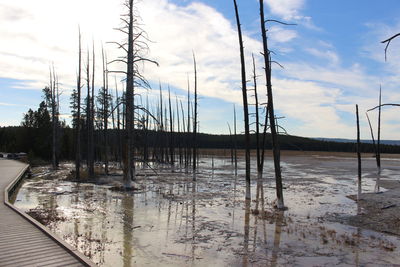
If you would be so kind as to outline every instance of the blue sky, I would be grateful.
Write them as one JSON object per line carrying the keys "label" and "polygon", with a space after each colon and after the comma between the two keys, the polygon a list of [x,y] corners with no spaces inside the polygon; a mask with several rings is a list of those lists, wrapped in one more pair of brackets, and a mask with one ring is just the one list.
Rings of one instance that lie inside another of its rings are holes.
{"label": "blue sky", "polygon": [[[268,23],[270,48],[275,52],[274,59],[283,64],[284,70],[274,65],[273,76],[273,88],[277,115],[286,117],[280,122],[290,134],[314,137],[332,137],[355,138],[355,104],[359,103],[361,114],[362,138],[369,138],[369,131],[364,113],[367,109],[376,105],[380,83],[383,89],[383,102],[400,103],[400,95],[398,87],[400,80],[400,39],[393,42],[389,50],[388,61],[384,62],[384,46],[379,42],[400,30],[400,3],[394,0],[376,1],[363,1],[273,0],[265,1],[266,17],[298,24],[288,27]],[[54,63],[59,76],[63,93],[61,108],[64,118],[68,121],[69,107],[69,95],[75,84],[75,75],[77,67],[77,25],[81,25],[84,47],[94,42],[99,56],[101,42],[119,40],[123,37],[112,29],[119,25],[120,1],[71,0],[62,2],[46,0],[36,1],[23,0],[19,1],[0,0],[0,63],[0,126],[19,125],[24,112],[30,107],[36,109],[41,99],[41,90],[47,83],[49,65]],[[142,71],[155,89],[141,93],[154,101],[158,91],[158,80],[162,82],[164,89],[169,84],[174,95],[185,101],[188,75],[193,89],[192,49],[196,54],[199,73],[200,115],[200,130],[209,133],[228,133],[227,121],[231,124],[233,104],[237,105],[239,125],[242,129],[239,55],[233,6],[231,0],[145,0],[138,4],[144,26],[151,40],[148,56],[160,62],[160,67],[145,65]],[[251,78],[251,52],[256,55],[258,81],[261,98],[265,97],[264,78],[262,68],[258,0],[238,0],[244,32],[248,80]],[[383,139],[399,139],[400,121],[396,108],[385,108],[383,116]],[[117,57],[119,52],[112,46],[105,44],[109,58]],[[96,15],[87,11],[96,4]],[[376,114],[371,114],[372,121],[376,125]],[[99,88],[102,82],[99,78],[96,83]],[[98,64],[98,78],[101,69]]]}

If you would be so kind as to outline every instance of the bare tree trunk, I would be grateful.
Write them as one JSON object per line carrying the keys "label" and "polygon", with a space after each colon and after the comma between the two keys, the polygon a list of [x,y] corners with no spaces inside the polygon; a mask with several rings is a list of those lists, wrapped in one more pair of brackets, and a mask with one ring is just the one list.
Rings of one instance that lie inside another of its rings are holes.
{"label": "bare tree trunk", "polygon": [[178,144],[179,161],[180,167],[182,164],[182,150],[181,133],[180,129],[181,129],[180,125],[179,104],[177,96],[176,98],[176,105],[177,123],[177,134],[178,138],[176,138],[176,139],[178,143],[177,146]]}
{"label": "bare tree trunk", "polygon": [[55,88],[56,82],[54,70],[54,65],[52,71],[50,67],[50,86],[49,90],[50,98],[51,104],[50,102],[51,107],[52,125],[52,167],[54,170],[57,169],[57,163],[56,152],[57,148],[56,147],[57,134],[56,107],[56,90]]}
{"label": "bare tree trunk", "polygon": [[262,149],[261,152],[261,169],[263,169],[265,156],[265,148],[266,138],[268,126],[268,105],[266,108],[265,117],[263,133]]}
{"label": "bare tree trunk", "polygon": [[93,44],[93,48],[92,55],[93,59],[92,66],[92,84],[91,88],[90,109],[90,121],[89,128],[90,132],[89,141],[89,179],[93,179],[95,175],[94,174],[94,123],[95,113],[94,96],[95,96],[94,92],[95,64],[95,55],[94,42]]}
{"label": "bare tree trunk", "polygon": [[361,196],[361,174],[362,170],[361,169],[361,162],[360,143],[360,133],[359,120],[358,105],[356,105],[356,111],[357,129],[357,149],[358,167],[358,188],[357,201],[359,201]]}
{"label": "bare tree trunk", "polygon": [[87,91],[86,108],[86,130],[87,142],[86,147],[87,153],[86,160],[87,166],[88,178],[90,177],[89,173],[90,159],[90,155],[91,155],[90,151],[91,147],[90,142],[90,124],[91,116],[90,114],[91,110],[90,91],[90,75],[89,56],[89,50],[87,54],[86,74]]}
{"label": "bare tree trunk", "polygon": [[379,192],[380,188],[380,183],[381,167],[380,150],[381,124],[381,107],[382,103],[381,98],[382,100],[381,93],[381,85],[380,87],[379,100],[378,119],[378,129],[377,144],[377,148],[376,159],[378,170],[378,175],[376,187],[376,191]]}
{"label": "bare tree trunk", "polygon": [[194,73],[195,77],[194,90],[194,109],[193,132],[193,176],[193,180],[196,180],[196,170],[197,164],[196,160],[197,154],[197,68],[195,54],[193,53]]}
{"label": "bare tree trunk", "polygon": [[263,0],[259,0],[260,10],[260,19],[262,35],[263,45],[263,53],[264,59],[267,91],[269,118],[271,131],[273,152],[274,162],[274,166],[276,183],[277,205],[276,205],[278,209],[285,209],[283,197],[283,190],[281,173],[280,160],[280,151],[277,132],[276,130],[274,110],[272,90],[271,75],[271,65],[270,52],[268,48],[265,24]]}
{"label": "bare tree trunk", "polygon": [[257,152],[256,150],[257,156],[257,174],[258,179],[262,179],[263,166],[261,163],[261,150],[259,137],[260,135],[259,125],[260,127],[259,116],[259,105],[258,101],[257,82],[256,67],[255,63],[254,54],[252,54],[253,72],[254,95],[255,99],[255,105],[256,125],[256,142]]}
{"label": "bare tree trunk", "polygon": [[120,104],[121,102],[118,95],[118,92],[117,83],[115,79],[116,88],[115,86],[116,97],[117,113],[117,129],[118,147],[118,160],[121,165],[122,151],[122,145],[121,134],[120,111]]}
{"label": "bare tree trunk", "polygon": [[75,143],[76,141],[75,156],[75,167],[76,179],[80,181],[80,152],[81,148],[80,144],[81,124],[81,110],[80,112],[81,102],[81,38],[80,29],[79,32],[79,46],[78,67],[77,88],[77,113],[76,130],[75,128],[76,133],[75,136],[76,138]]}
{"label": "bare tree trunk", "polygon": [[170,89],[168,86],[169,100],[168,98],[169,104],[169,108],[170,126],[170,136],[169,134],[170,141],[169,139],[170,145],[169,143],[170,151],[170,163],[173,167],[174,163],[174,146],[173,141],[174,143],[173,136],[173,120],[172,109],[171,100]]}
{"label": "bare tree trunk", "polygon": [[108,99],[109,101],[108,84],[108,78],[107,61],[107,57],[104,52],[104,50],[102,47],[103,68],[103,87],[104,93],[103,98],[104,96],[103,105],[103,114],[104,134],[103,132],[104,138],[104,151],[105,169],[105,173],[107,176],[109,172],[108,167],[108,137],[107,133],[108,129],[108,111],[109,107]]}
{"label": "bare tree trunk", "polygon": [[[147,164],[149,159],[149,142],[148,140],[149,124],[150,117],[148,112],[147,111],[145,118],[143,130],[144,130],[144,141],[143,158],[144,164]],[[148,93],[146,96],[146,110],[149,111],[149,106]]]}
{"label": "bare tree trunk", "polygon": [[161,162],[164,162],[164,129],[163,112],[163,103],[161,83],[159,84],[160,102],[160,130],[161,134],[160,138],[161,138],[160,146]]}
{"label": "bare tree trunk", "polygon": [[187,159],[187,155],[186,138],[186,131],[185,116],[182,101],[180,101],[181,110],[182,114],[182,137],[183,137],[181,141],[183,147],[182,156],[183,157],[181,165],[182,163],[183,165],[183,160],[186,167]]}
{"label": "bare tree trunk", "polygon": [[229,131],[230,142],[231,144],[230,143],[231,148],[230,149],[231,163],[233,166],[234,160],[234,155],[233,140],[231,128],[229,123],[227,123]]}
{"label": "bare tree trunk", "polygon": [[190,88],[189,79],[188,79],[187,98],[188,98],[187,101],[187,126],[186,145],[186,161],[185,168],[186,166],[186,171],[187,173],[189,168],[190,162],[190,144],[189,140],[190,126],[191,122],[190,124]]}
{"label": "bare tree trunk", "polygon": [[242,93],[243,101],[245,132],[245,144],[246,150],[245,154],[246,176],[246,200],[251,200],[250,189],[250,140],[249,117],[248,110],[247,91],[246,78],[245,61],[244,50],[242,36],[240,20],[236,0],[234,0],[235,13],[238,31],[239,44],[240,48],[241,71],[242,85]]}
{"label": "bare tree trunk", "polygon": [[56,164],[57,168],[59,167],[60,153],[60,139],[61,135],[60,126],[60,102],[59,95],[60,97],[59,88],[58,75],[56,75],[56,118]]}
{"label": "bare tree trunk", "polygon": [[132,188],[132,182],[131,182],[134,178],[134,170],[132,169],[133,157],[133,130],[134,116],[133,112],[134,100],[134,61],[133,63],[134,55],[134,42],[133,25],[134,21],[133,14],[133,0],[129,0],[128,6],[129,10],[128,37],[127,65],[126,92],[126,108],[125,112],[126,122],[125,139],[124,164],[124,184],[126,188]]}
{"label": "bare tree trunk", "polygon": [[234,155],[235,171],[235,175],[237,175],[237,166],[238,168],[237,163],[237,135],[236,118],[236,109],[234,105]]}
{"label": "bare tree trunk", "polygon": [[168,117],[167,107],[165,103],[164,114],[165,114],[164,119],[164,125],[165,129],[164,134],[165,154],[166,163],[167,162],[169,162],[169,160],[168,137],[167,133],[168,131]]}

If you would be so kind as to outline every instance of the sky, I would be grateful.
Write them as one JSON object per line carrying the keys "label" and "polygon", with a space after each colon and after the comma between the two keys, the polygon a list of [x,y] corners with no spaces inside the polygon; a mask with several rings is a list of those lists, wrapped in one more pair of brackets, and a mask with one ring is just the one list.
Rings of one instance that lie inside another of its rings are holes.
{"label": "sky", "polygon": [[[400,31],[400,3],[396,0],[373,1],[369,0],[270,0],[264,1],[266,18],[298,24],[294,26],[286,26],[275,23],[267,23],[269,47],[273,52],[273,60],[283,66],[274,63],[272,76],[274,103],[279,123],[289,134],[310,137],[345,138],[354,139],[356,135],[355,104],[359,104],[362,139],[370,139],[370,133],[365,114],[367,109],[377,106],[380,86],[382,86],[382,103],[400,103],[400,38],[393,41],[389,47],[386,61],[382,41]],[[76,87],[76,76],[78,65],[78,26],[81,30],[85,62],[87,53],[94,45],[96,53],[96,89],[101,87],[101,46],[105,49],[110,60],[122,55],[112,42],[124,40],[124,34],[114,29],[121,25],[120,14],[124,13],[123,0],[73,0],[65,1],[43,0],[0,0],[0,126],[20,125],[23,115],[29,108],[37,109],[42,97],[42,90],[49,82],[49,67],[54,65],[60,84],[62,117],[69,121],[69,99],[72,89]],[[233,105],[237,111],[239,131],[243,128],[239,47],[232,0],[141,0],[137,4],[142,26],[149,38],[147,57],[158,62],[159,66],[152,64],[140,64],[140,70],[150,83],[153,89],[139,90],[142,97],[149,97],[151,103],[155,102],[160,82],[166,97],[168,85],[173,96],[185,102],[188,80],[192,92],[194,85],[193,62],[192,53],[195,53],[198,71],[199,121],[201,132],[222,134],[228,132],[227,123],[233,125]],[[265,82],[261,53],[262,47],[258,0],[237,0],[244,34],[248,87],[252,88],[252,71],[251,54],[255,56],[258,87],[261,102],[265,101]],[[400,117],[398,107],[385,107],[382,114],[382,139],[400,140]],[[122,91],[121,79],[110,74],[111,88],[115,90],[114,81]],[[369,115],[376,130],[377,114],[373,112]],[[119,64],[110,64],[109,70],[122,69]],[[254,103],[253,94],[249,92],[249,102]]]}

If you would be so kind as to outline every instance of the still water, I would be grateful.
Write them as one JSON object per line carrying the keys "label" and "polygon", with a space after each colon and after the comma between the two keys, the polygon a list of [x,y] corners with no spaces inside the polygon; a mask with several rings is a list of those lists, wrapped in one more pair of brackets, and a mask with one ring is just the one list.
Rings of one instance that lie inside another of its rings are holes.
{"label": "still water", "polygon": [[[59,171],[53,172],[47,167],[35,168],[33,178],[24,182],[16,198],[15,206],[29,212],[71,245],[77,248],[99,266],[297,266],[391,265],[400,263],[400,238],[338,223],[334,219],[336,215],[350,216],[358,213],[357,204],[346,196],[356,193],[356,159],[350,155],[330,153],[287,153],[282,156],[282,167],[286,212],[277,212],[272,208],[275,197],[272,158],[267,158],[263,179],[258,181],[254,169],[252,180],[252,202],[245,202],[244,162],[239,162],[239,170],[236,176],[229,156],[218,155],[201,157],[196,183],[192,181],[194,176],[176,167],[173,171],[170,166],[154,166],[157,173],[150,169],[139,168],[135,191],[127,192],[112,189],[121,184],[121,176],[117,173],[107,177],[100,177],[98,183],[78,183],[65,180],[73,166],[65,163]],[[367,158],[363,160],[364,170],[363,192],[372,192],[375,184],[375,164],[373,158]],[[383,159],[383,178],[400,179],[399,159]]]}

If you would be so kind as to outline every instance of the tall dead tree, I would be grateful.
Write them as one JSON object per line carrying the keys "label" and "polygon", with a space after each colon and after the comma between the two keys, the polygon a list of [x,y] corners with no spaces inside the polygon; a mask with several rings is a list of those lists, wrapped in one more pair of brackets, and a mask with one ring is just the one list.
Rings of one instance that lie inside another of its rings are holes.
{"label": "tall dead tree", "polygon": [[164,129],[163,112],[163,103],[162,90],[161,83],[159,83],[159,87],[160,105],[160,111],[159,115],[160,123],[159,127],[161,135],[160,150],[161,163],[162,162],[164,162]]}
{"label": "tall dead tree", "polygon": [[178,148],[179,160],[179,164],[182,165],[182,158],[183,160],[182,153],[182,141],[180,137],[181,137],[181,130],[180,132],[181,127],[180,125],[179,104],[177,96],[175,96],[176,102],[176,106],[177,124],[177,136],[180,138],[177,140],[178,144]]}
{"label": "tall dead tree", "polygon": [[187,173],[189,168],[190,162],[190,154],[191,156],[190,149],[189,135],[190,131],[190,113],[191,115],[190,108],[190,86],[189,79],[188,77],[187,95],[187,129],[186,144],[186,152],[185,165],[186,171]]}
{"label": "tall dead tree", "polygon": [[116,80],[116,77],[115,79],[115,83],[116,101],[117,119],[117,129],[118,147],[118,160],[120,164],[121,162],[122,153],[121,149],[122,150],[121,130],[120,113],[120,105],[121,101],[118,95],[118,88]]}
{"label": "tall dead tree", "polygon": [[170,127],[169,141],[170,153],[170,163],[173,167],[174,163],[174,148],[173,131],[173,116],[172,109],[171,98],[170,89],[168,85],[168,93],[169,113],[170,121],[169,119]]}
{"label": "tall dead tree", "polygon": [[361,166],[361,161],[360,142],[360,135],[359,118],[358,105],[356,105],[356,114],[357,132],[357,151],[358,169],[358,180],[357,185],[358,183],[358,188],[357,201],[359,201],[361,196],[361,171],[362,173]]}
{"label": "tall dead tree", "polygon": [[58,149],[57,150],[58,132],[58,104],[57,106],[58,91],[56,88],[58,87],[58,83],[54,68],[54,65],[52,69],[50,67],[50,80],[49,87],[45,89],[46,101],[48,106],[50,106],[51,115],[52,129],[52,167],[53,169],[57,169],[58,165],[57,153]]}
{"label": "tall dead tree", "polygon": [[232,166],[234,162],[234,157],[233,144],[233,140],[231,128],[229,122],[227,122],[229,133],[230,141],[230,145],[231,147],[230,149],[231,161]]}
{"label": "tall dead tree", "polygon": [[75,169],[76,179],[80,181],[80,165],[81,157],[80,159],[81,151],[80,139],[81,133],[81,80],[81,38],[80,29],[79,31],[79,42],[78,61],[78,65],[77,86],[77,116],[76,120],[75,139]]}
{"label": "tall dead tree", "polygon": [[194,75],[195,80],[194,83],[194,104],[193,123],[193,166],[192,164],[193,170],[193,180],[196,180],[196,172],[197,160],[196,162],[197,154],[197,123],[198,125],[197,118],[197,99],[198,101],[197,94],[197,67],[195,55],[193,52]]}
{"label": "tall dead tree", "polygon": [[236,116],[236,109],[234,104],[234,155],[235,171],[235,175],[237,175],[237,164],[238,166],[237,161],[237,133]]}
{"label": "tall dead tree", "polygon": [[280,150],[279,146],[277,130],[275,120],[273,99],[271,77],[271,54],[268,48],[266,29],[265,25],[266,21],[264,15],[264,5],[263,7],[264,0],[259,0],[260,13],[261,33],[262,31],[263,49],[264,65],[266,79],[267,95],[267,101],[269,116],[273,151],[276,188],[277,201],[276,205],[278,209],[284,209],[283,190],[281,173],[280,160]]}
{"label": "tall dead tree", "polygon": [[88,178],[90,179],[94,177],[94,162],[92,150],[93,148],[92,129],[93,125],[92,116],[92,103],[92,98],[93,96],[91,91],[90,74],[90,64],[89,49],[87,54],[86,73],[87,92],[86,107],[86,119],[87,141],[87,162]]}
{"label": "tall dead tree", "polygon": [[378,117],[378,129],[377,144],[377,148],[376,159],[379,175],[380,175],[381,168],[380,151],[380,146],[381,128],[381,108],[382,102],[381,85],[380,87],[379,96],[379,100]]}
{"label": "tall dead tree", "polygon": [[124,25],[116,29],[126,35],[127,39],[121,44],[117,42],[112,42],[125,52],[125,56],[113,60],[108,63],[118,62],[126,64],[126,71],[109,71],[112,72],[123,73],[126,77],[125,102],[125,138],[123,156],[123,172],[124,188],[132,188],[132,182],[135,178],[134,139],[134,130],[135,114],[134,97],[135,87],[141,86],[148,87],[150,86],[142,74],[140,73],[138,64],[147,61],[158,65],[156,62],[147,58],[143,55],[148,48],[146,42],[148,39],[144,30],[140,27],[138,11],[135,6],[137,2],[136,0],[127,0],[124,4],[127,9],[127,14],[123,14],[120,18],[123,24]]}
{"label": "tall dead tree", "polygon": [[95,115],[94,93],[95,77],[95,52],[94,43],[93,41],[92,60],[92,78],[91,80],[92,84],[91,88],[90,109],[90,117],[91,115],[90,122],[90,138],[88,143],[90,143],[90,151],[89,149],[90,154],[88,170],[89,172],[89,178],[93,179],[95,174],[94,173],[95,150],[94,147],[94,135]]}
{"label": "tall dead tree", "polygon": [[250,187],[250,139],[249,118],[248,107],[247,94],[246,75],[245,60],[243,43],[241,27],[239,15],[236,0],[233,0],[234,4],[238,33],[240,52],[241,71],[242,87],[242,94],[243,104],[244,116],[245,138],[245,166],[246,172],[246,197],[245,195],[246,200],[251,200]]}
{"label": "tall dead tree", "polygon": [[105,174],[108,174],[108,141],[108,124],[110,99],[110,95],[108,89],[108,71],[106,61],[107,63],[107,57],[105,53],[103,48],[102,47],[103,75],[103,85],[101,97],[103,98],[101,102],[102,102],[102,113],[103,125],[104,150],[105,172]]}
{"label": "tall dead tree", "polygon": [[260,130],[259,109],[258,93],[257,88],[257,81],[256,68],[254,54],[252,54],[253,72],[253,78],[254,92],[255,104],[256,132],[256,146],[257,166],[257,171],[258,179],[262,179],[263,164],[261,163],[262,157],[261,152],[264,148],[265,147],[261,147],[260,140]]}
{"label": "tall dead tree", "polygon": [[[381,164],[380,155],[380,143],[381,123],[381,108],[386,104],[382,105],[381,96],[381,88],[380,86],[379,101],[379,105],[376,107],[372,109],[367,110],[366,115],[369,125],[371,136],[372,138],[376,161],[378,170],[378,174],[376,182],[375,191],[379,193],[380,185]],[[370,119],[369,120],[368,112],[373,110],[375,109],[378,108],[378,131],[377,142],[375,142],[375,140],[373,130]]]}

